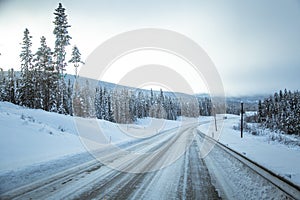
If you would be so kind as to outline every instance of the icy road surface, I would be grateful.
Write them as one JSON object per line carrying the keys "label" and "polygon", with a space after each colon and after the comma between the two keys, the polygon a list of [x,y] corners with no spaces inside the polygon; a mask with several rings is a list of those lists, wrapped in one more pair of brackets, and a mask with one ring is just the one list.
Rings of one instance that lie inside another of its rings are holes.
{"label": "icy road surface", "polygon": [[[107,155],[100,158],[106,163],[112,163],[109,167],[95,160],[90,160],[52,176],[9,191],[1,195],[2,198],[39,199],[141,199],[219,199],[218,194],[211,182],[211,179],[207,168],[199,153],[199,143],[196,139],[197,132],[196,130],[197,124],[193,124],[181,129],[174,129],[150,138],[145,139],[133,144],[126,146],[126,151],[118,151],[113,148],[98,151],[99,155]],[[142,156],[131,156],[130,151],[147,152],[140,154]],[[128,171],[135,172],[143,171],[146,173],[128,173]],[[116,167],[118,170],[110,168],[112,166]]]}

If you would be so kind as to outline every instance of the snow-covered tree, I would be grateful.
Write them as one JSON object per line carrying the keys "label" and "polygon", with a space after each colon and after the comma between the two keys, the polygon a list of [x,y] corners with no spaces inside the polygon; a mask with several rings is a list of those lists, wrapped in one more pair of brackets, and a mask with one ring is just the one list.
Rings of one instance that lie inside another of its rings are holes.
{"label": "snow-covered tree", "polygon": [[183,98],[182,98],[180,102],[181,102],[181,114],[182,116],[191,117],[198,117],[200,113],[199,110],[199,104],[197,99],[192,97],[185,97]]}
{"label": "snow-covered tree", "polygon": [[97,110],[95,110],[97,101],[95,97],[96,97],[96,93],[90,88],[90,84],[88,80],[87,79],[84,86],[80,86],[79,81],[76,81],[75,84],[74,88],[73,101],[74,115],[84,117],[98,117]]}
{"label": "snow-covered tree", "polygon": [[54,16],[55,14],[55,19],[53,23],[54,23],[55,27],[53,32],[56,38],[55,42],[55,46],[54,53],[56,70],[62,75],[64,74],[65,68],[67,64],[65,61],[66,53],[66,46],[70,45],[70,41],[71,37],[68,33],[68,28],[71,27],[68,23],[67,19],[67,15],[65,13],[65,7],[64,9],[61,3],[59,3],[59,5],[57,9],[55,9]]}
{"label": "snow-covered tree", "polygon": [[81,93],[81,89],[79,83],[76,81],[74,85],[73,102],[72,100],[73,110],[73,115],[78,116],[82,116],[84,115],[83,110],[83,101]]}
{"label": "snow-covered tree", "polygon": [[53,23],[54,23],[55,27],[53,32],[56,38],[55,43],[54,54],[55,62],[55,67],[58,73],[60,78],[59,81],[57,94],[58,108],[58,112],[61,113],[66,113],[66,111],[64,108],[64,93],[63,93],[65,89],[64,72],[67,65],[66,60],[65,62],[66,54],[66,46],[70,45],[70,41],[71,37],[68,33],[68,28],[71,27],[68,23],[67,19],[67,15],[65,13],[65,9],[60,2],[59,5],[57,9],[55,9],[54,16],[55,14],[55,19]]}
{"label": "snow-covered tree", "polygon": [[108,98],[107,101],[107,116],[108,114],[107,120],[113,122],[115,122],[113,110],[112,105],[112,94],[110,93],[107,98]]}
{"label": "snow-covered tree", "polygon": [[280,130],[288,134],[296,134],[300,135],[300,125],[299,127],[300,120],[299,116],[300,116],[299,112],[300,108],[300,98],[299,100],[300,92],[298,91],[292,92],[285,89],[283,93],[280,89],[279,94],[275,92],[274,96],[271,96],[258,104],[258,122],[261,122],[265,126],[271,129],[276,130]]}
{"label": "snow-covered tree", "polygon": [[81,60],[81,53],[79,51],[78,47],[75,45],[72,50],[72,57],[69,61],[69,62],[74,64],[75,70],[75,78],[77,78],[78,74],[78,68],[80,63],[83,64],[85,63]]}
{"label": "snow-covered tree", "polygon": [[58,82],[58,78],[57,74],[54,69],[52,58],[52,54],[51,48],[47,46],[46,41],[46,39],[43,35],[40,40],[40,46],[34,56],[35,56],[33,60],[35,62],[35,66],[36,86],[36,108],[41,108],[45,110],[50,111],[53,106],[53,105],[56,100],[55,96]]}
{"label": "snow-covered tree", "polygon": [[260,100],[259,99],[258,106],[257,119],[260,124],[264,119],[265,117],[263,111],[262,101]]}
{"label": "snow-covered tree", "polygon": [[6,98],[5,100],[10,102],[12,103],[16,103],[16,80],[17,82],[15,74],[13,67],[12,69],[8,70],[7,75],[7,80],[5,86],[5,90]]}
{"label": "snow-covered tree", "polygon": [[30,36],[29,30],[26,28],[24,32],[24,35],[21,49],[22,48],[20,56],[21,60],[21,74],[20,87],[18,93],[19,93],[20,103],[21,105],[33,108],[34,90],[33,68],[32,60],[33,58],[32,49],[31,51],[32,44],[31,40],[32,36]]}
{"label": "snow-covered tree", "polygon": [[6,94],[7,96],[5,87],[6,85],[6,79],[4,75],[4,72],[2,68],[0,68],[0,101],[5,101],[6,96]]}
{"label": "snow-covered tree", "polygon": [[102,88],[100,87],[96,87],[95,96],[95,112],[96,116],[98,119],[102,119],[103,114],[102,114],[101,110],[102,112],[102,107],[101,109],[103,99],[102,94]]}
{"label": "snow-covered tree", "polygon": [[119,90],[115,90],[113,93],[111,101],[113,114],[113,117],[117,123],[131,123],[132,121],[130,110],[130,101],[131,93],[129,90],[124,88],[124,89]]}
{"label": "snow-covered tree", "polygon": [[66,97],[66,110],[67,114],[71,115],[72,117],[73,115],[73,100],[72,102],[73,96],[73,85],[71,83],[70,79],[68,79],[68,83]]}

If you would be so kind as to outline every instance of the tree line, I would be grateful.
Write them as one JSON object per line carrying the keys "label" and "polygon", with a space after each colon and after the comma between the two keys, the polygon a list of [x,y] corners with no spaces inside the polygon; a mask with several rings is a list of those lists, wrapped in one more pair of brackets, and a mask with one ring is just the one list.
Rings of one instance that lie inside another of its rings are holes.
{"label": "tree line", "polygon": [[[192,96],[186,97],[176,97],[169,95],[165,95],[162,90],[158,94],[152,91],[150,93],[140,90],[132,91],[126,88],[114,90],[98,86],[93,88],[87,80],[85,84],[81,82],[77,81],[78,75],[77,69],[82,62],[81,55],[77,46],[73,46],[71,59],[66,61],[67,52],[66,47],[70,45],[70,41],[72,38],[67,30],[71,27],[68,22],[64,7],[60,2],[54,13],[54,28],[53,33],[55,37],[55,42],[53,51],[48,45],[44,36],[40,37],[40,46],[34,54],[32,50],[32,37],[28,29],[25,29],[22,40],[20,57],[21,61],[21,71],[16,73],[12,68],[5,73],[0,67],[0,100],[9,102],[30,108],[41,109],[62,114],[73,115],[84,117],[93,117],[119,123],[129,123],[136,120],[137,118],[152,117],[176,120],[178,116],[196,117],[200,115],[211,115],[212,104],[210,98],[197,98]],[[68,64],[73,64],[75,68],[75,81],[68,80],[65,71]]]}
{"label": "tree line", "polygon": [[65,12],[65,9],[60,2],[57,9],[55,9],[54,16],[54,28],[53,33],[55,37],[54,51],[46,44],[46,39],[43,35],[40,39],[40,46],[34,54],[32,50],[32,37],[28,29],[25,29],[23,39],[21,45],[21,54],[20,52],[21,65],[20,76],[16,75],[13,69],[8,71],[7,77],[4,76],[3,69],[1,73],[1,100],[9,101],[22,106],[65,114],[72,114],[72,106],[70,103],[72,87],[70,83],[66,84],[65,79],[65,74],[66,66],[70,63],[74,64],[76,73],[79,63],[83,63],[80,57],[81,55],[76,45],[73,48],[71,61],[66,62],[66,48],[70,43],[71,37],[68,32],[68,28],[71,27],[68,23],[67,16]]}
{"label": "tree line", "polygon": [[300,92],[298,91],[291,92],[286,89],[284,91],[280,90],[279,93],[277,92],[273,95],[269,97],[264,99],[263,101],[259,100],[258,105],[257,122],[262,123],[264,126],[273,130],[280,130],[287,134],[296,134],[300,135]]}
{"label": "tree line", "polygon": [[[64,110],[63,114],[78,116],[88,118],[96,118],[119,123],[132,123],[138,118],[151,117],[172,120],[176,120],[179,116],[194,117],[212,115],[212,103],[210,97],[198,97],[187,95],[176,96],[175,94],[165,94],[162,90],[158,91],[137,89],[135,90],[124,87],[107,88],[98,83],[92,84],[87,78],[77,78],[71,79],[66,76],[63,81],[64,91]],[[0,90],[1,92],[0,101],[7,101],[30,108],[38,109],[42,109],[47,111],[61,113],[58,109],[51,109],[51,102],[55,102],[58,97],[55,93],[58,87],[51,87],[53,79],[48,76],[37,77],[42,75],[36,72],[30,74],[35,81],[37,87],[33,87],[28,91],[30,95],[25,104],[20,97],[21,82],[23,78],[19,73],[15,73],[12,69],[4,73],[2,69],[0,73]],[[54,99],[53,101],[48,100]]]}
{"label": "tree line", "polygon": [[180,116],[193,117],[204,116],[208,116],[212,114],[212,103],[209,97],[202,98],[191,96],[177,96],[173,94],[165,94],[162,90],[153,92],[152,88],[150,91],[138,89],[130,89],[123,87],[106,88],[98,84],[98,82],[94,85],[87,80],[85,80],[85,84],[81,85],[79,83],[80,81],[75,82],[73,97],[73,105],[74,115],[84,117],[95,117],[99,119],[103,119],[108,121],[120,123],[132,123],[138,118],[142,118],[149,117],[166,119],[171,120],[175,120]]}

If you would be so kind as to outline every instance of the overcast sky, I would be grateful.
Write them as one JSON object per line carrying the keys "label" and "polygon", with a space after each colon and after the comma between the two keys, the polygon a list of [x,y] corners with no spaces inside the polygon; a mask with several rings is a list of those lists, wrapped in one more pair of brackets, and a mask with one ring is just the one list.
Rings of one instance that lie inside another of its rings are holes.
{"label": "overcast sky", "polygon": [[[154,0],[150,1],[132,0],[102,0],[98,1],[56,0],[41,1],[27,0],[0,0],[0,67],[7,69],[12,67],[18,70],[20,69],[19,54],[24,29],[28,28],[33,38],[33,52],[38,48],[40,37],[45,36],[49,45],[53,48],[54,37],[52,33],[54,28],[53,23],[54,17],[53,13],[59,2],[65,7],[71,27],[68,31],[72,37],[71,43],[78,46],[84,59],[100,44],[111,37],[123,32],[141,28],[160,28],[172,30],[181,33],[198,43],[208,54],[216,66],[223,81],[226,94],[231,95],[246,95],[271,93],[286,88],[292,90],[300,89],[300,0],[225,0],[216,1],[212,0],[178,1],[172,0],[168,1]],[[72,66],[68,71],[73,71]]]}

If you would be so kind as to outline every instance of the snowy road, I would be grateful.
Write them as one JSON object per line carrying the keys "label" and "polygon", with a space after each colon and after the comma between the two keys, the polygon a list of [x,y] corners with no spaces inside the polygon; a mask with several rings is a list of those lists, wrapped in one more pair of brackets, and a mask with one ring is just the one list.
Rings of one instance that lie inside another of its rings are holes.
{"label": "snowy road", "polygon": [[[70,167],[59,167],[64,170],[48,176],[43,176],[16,188],[7,186],[0,194],[0,199],[217,199],[221,198],[226,199],[256,199],[257,197],[265,199],[294,199],[269,181],[261,176],[249,166],[222,149],[219,145],[216,145],[206,157],[202,159],[202,151],[210,141],[206,136],[197,129],[200,123],[189,123],[177,128],[169,129],[153,136],[116,146],[111,145],[93,153],[101,162],[85,154],[75,158],[77,164],[70,164]],[[7,181],[14,176],[7,176],[0,179]],[[298,192],[293,196],[297,198]]]}
{"label": "snowy road", "polygon": [[[127,146],[125,151],[119,151],[113,148],[100,151],[99,154],[103,155],[105,150],[106,156],[100,158],[106,163],[112,163],[118,170],[113,169],[95,160],[92,160],[44,179],[4,193],[1,198],[6,198],[25,199],[29,198],[38,199],[138,199],[213,199],[218,199],[218,195],[210,180],[210,176],[204,162],[199,156],[199,148],[195,138],[197,124],[193,124],[180,129],[173,129],[157,136],[142,140]],[[131,151],[142,152],[139,156],[130,154]],[[131,173],[143,171],[147,173]]]}

